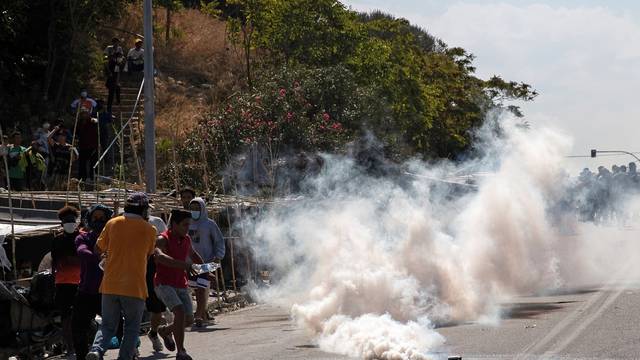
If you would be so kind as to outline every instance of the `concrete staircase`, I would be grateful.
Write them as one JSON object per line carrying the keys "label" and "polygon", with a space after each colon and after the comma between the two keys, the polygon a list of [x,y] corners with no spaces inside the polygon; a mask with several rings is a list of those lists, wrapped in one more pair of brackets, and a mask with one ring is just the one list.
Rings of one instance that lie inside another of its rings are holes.
{"label": "concrete staircase", "polygon": [[[121,100],[119,105],[114,98],[112,109],[112,114],[115,116],[113,124],[115,128],[114,135],[120,130],[121,124],[125,124],[131,115],[132,117],[130,127],[124,130],[124,152],[125,180],[129,182],[139,182],[140,178],[138,171],[142,169],[143,147],[143,137],[144,97],[142,93],[136,109],[132,116],[133,110],[140,87],[142,79],[142,74],[138,74],[132,75],[124,74],[120,80],[121,90]],[[108,90],[105,85],[103,79],[96,79],[90,87],[90,92],[92,96],[103,100],[106,108],[108,96]],[[114,145],[116,165],[120,163],[120,151],[118,142]],[[103,144],[104,148],[109,144]]]}

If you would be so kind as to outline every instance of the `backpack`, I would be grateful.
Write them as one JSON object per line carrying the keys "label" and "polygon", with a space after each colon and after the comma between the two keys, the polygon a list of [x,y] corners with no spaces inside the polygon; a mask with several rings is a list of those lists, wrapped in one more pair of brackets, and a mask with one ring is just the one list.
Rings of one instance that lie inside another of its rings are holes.
{"label": "backpack", "polygon": [[54,309],[55,285],[55,278],[53,273],[47,270],[47,271],[40,272],[33,276],[30,285],[30,290],[28,299],[30,304],[36,311],[44,313],[48,312]]}

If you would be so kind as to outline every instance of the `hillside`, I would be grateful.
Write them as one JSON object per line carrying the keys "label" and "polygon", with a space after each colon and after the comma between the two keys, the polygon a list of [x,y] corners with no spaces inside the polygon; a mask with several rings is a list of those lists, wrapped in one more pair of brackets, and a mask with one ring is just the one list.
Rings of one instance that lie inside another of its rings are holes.
{"label": "hillside", "polygon": [[[511,100],[531,101],[537,94],[529,85],[505,80],[498,76],[485,80],[474,76],[473,55],[460,48],[451,48],[443,41],[404,20],[381,13],[362,14],[351,11],[335,0],[236,0],[203,3],[202,8],[190,8],[191,2],[166,2],[154,9],[155,56],[158,73],[157,87],[158,160],[161,186],[172,187],[182,182],[213,191],[220,188],[220,176],[234,159],[251,148],[258,147],[270,172],[278,159],[304,151],[344,152],[360,139],[373,135],[380,144],[377,151],[386,159],[401,160],[412,157],[454,159],[473,150],[474,130],[482,126],[489,111],[508,111],[521,115]],[[71,90],[88,81],[99,86],[101,80],[101,51],[114,35],[123,39],[125,48],[130,47],[142,26],[141,3],[108,0],[118,11],[91,14],[88,23],[95,22],[93,35],[83,39],[84,48],[94,60],[87,64],[72,62],[84,74],[64,80],[60,85]],[[29,111],[33,126],[74,96],[68,90],[58,94],[53,104],[46,102],[46,111]],[[13,104],[21,100],[4,96]],[[16,125],[5,120],[4,127]],[[4,28],[15,26],[5,21]],[[18,106],[4,109],[7,113]]]}

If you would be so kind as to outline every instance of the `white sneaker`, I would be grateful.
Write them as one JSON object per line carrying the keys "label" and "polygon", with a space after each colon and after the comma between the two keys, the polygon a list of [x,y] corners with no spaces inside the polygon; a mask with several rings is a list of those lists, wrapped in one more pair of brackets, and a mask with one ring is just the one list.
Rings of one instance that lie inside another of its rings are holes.
{"label": "white sneaker", "polygon": [[92,351],[87,354],[85,358],[87,360],[100,360],[100,354],[98,352]]}
{"label": "white sneaker", "polygon": [[162,342],[160,338],[157,334],[154,336],[153,337],[150,333],[148,336],[153,348],[154,352],[159,352],[163,351],[164,348]]}

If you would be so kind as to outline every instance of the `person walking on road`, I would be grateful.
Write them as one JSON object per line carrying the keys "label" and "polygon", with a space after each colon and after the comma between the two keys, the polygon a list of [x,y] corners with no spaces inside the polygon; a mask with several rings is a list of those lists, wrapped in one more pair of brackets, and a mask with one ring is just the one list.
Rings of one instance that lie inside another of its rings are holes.
{"label": "person walking on road", "polygon": [[154,282],[156,294],[174,314],[174,322],[169,325],[160,327],[158,331],[164,342],[167,349],[172,351],[177,349],[176,360],[191,360],[184,346],[185,328],[193,323],[193,306],[190,293],[188,289],[187,274],[193,271],[191,259],[194,263],[202,263],[202,259],[194,250],[191,244],[191,240],[188,234],[191,221],[191,213],[184,210],[173,210],[171,213],[170,228],[158,238],[154,255],[157,266]]}
{"label": "person walking on road", "polygon": [[75,239],[75,243],[77,254],[80,259],[80,281],[73,308],[72,323],[72,329],[73,341],[77,360],[84,360],[89,350],[89,333],[96,315],[101,314],[101,297],[99,290],[103,275],[103,271],[99,268],[100,255],[94,251],[98,237],[113,213],[111,209],[101,204],[97,204],[90,207],[86,215],[87,231],[82,231]]}
{"label": "person walking on road", "polygon": [[[152,255],[149,259],[147,264],[146,281],[147,283],[148,297],[145,302],[146,306],[146,310],[150,313],[150,323],[151,329],[148,334],[149,339],[152,343],[152,347],[155,352],[161,352],[163,348],[162,342],[158,335],[158,330],[163,320],[162,314],[167,310],[164,304],[158,297],[155,292],[154,285],[154,279],[156,271],[156,265]],[[156,228],[156,234],[158,236],[166,231],[167,227],[164,221],[158,217],[149,215],[148,222]]]}
{"label": "person walking on road", "polygon": [[107,350],[112,338],[115,334],[122,314],[124,318],[124,327],[123,338],[120,346],[118,358],[124,360],[129,360],[134,357],[136,345],[147,296],[146,276],[147,260],[153,253],[155,248],[156,234],[155,228],[147,221],[149,208],[149,199],[145,193],[138,192],[130,195],[125,204],[124,215],[113,218],[105,226],[96,243],[96,251],[104,257],[104,275],[100,289],[102,296],[102,323],[95,337],[91,352],[87,355],[86,360],[99,360]]}
{"label": "person walking on road", "polygon": [[75,239],[79,235],[78,226],[78,220],[80,213],[75,207],[65,206],[58,211],[58,217],[61,222],[63,232],[54,237],[51,251],[52,267],[55,278],[55,302],[56,308],[60,313],[62,320],[62,324],[64,344],[69,354],[73,352],[72,317],[72,311],[80,280],[81,272],[80,259],[77,254],[75,244]]}
{"label": "person walking on road", "polygon": [[[225,241],[222,233],[215,221],[209,218],[204,199],[197,197],[191,201],[189,206],[192,216],[193,222],[190,227],[189,232],[194,250],[199,254],[205,263],[213,262],[220,263],[225,254]],[[212,275],[207,273],[190,278],[190,285],[195,288],[197,305],[195,315],[195,327],[205,327],[208,319],[207,314],[207,304],[209,295],[210,283],[209,277]]]}

